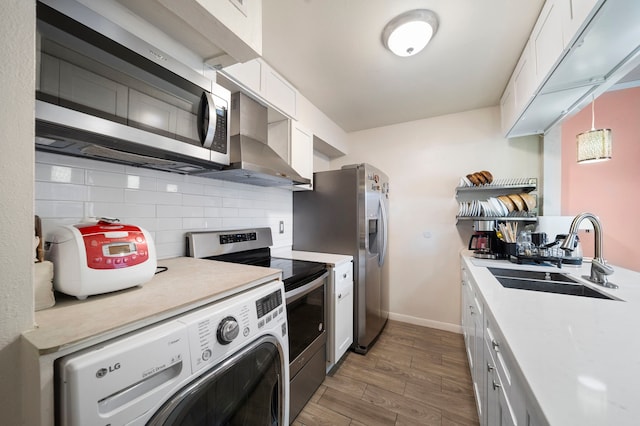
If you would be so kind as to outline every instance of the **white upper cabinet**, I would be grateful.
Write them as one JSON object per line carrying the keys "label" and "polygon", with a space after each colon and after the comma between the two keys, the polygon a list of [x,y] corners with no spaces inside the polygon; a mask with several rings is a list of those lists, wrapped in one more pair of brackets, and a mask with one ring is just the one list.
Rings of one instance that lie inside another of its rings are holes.
{"label": "white upper cabinet", "polygon": [[[290,164],[301,176],[310,179],[313,183],[313,135],[311,131],[299,123],[297,122],[292,122],[291,162]],[[293,187],[295,190],[312,189],[312,184]]]}
{"label": "white upper cabinet", "polygon": [[[314,136],[312,131],[297,121],[289,119],[285,119],[277,122],[269,123],[268,128],[268,145],[296,171],[303,177],[313,180],[313,150]],[[292,188],[295,190],[305,190],[312,189],[312,185],[297,185]]]}
{"label": "white upper cabinet", "polygon": [[240,62],[245,62],[258,57],[262,54],[262,0],[88,0],[77,0],[117,23],[143,39],[188,65],[192,65],[192,59],[197,60],[193,67],[206,75],[214,69]]}
{"label": "white upper cabinet", "polygon": [[562,28],[563,18],[562,14],[563,10],[563,4],[570,0],[547,0],[535,25],[531,35],[530,40],[533,50],[533,58],[535,62],[535,73],[539,84],[549,72],[554,64],[558,61],[564,48]]}
{"label": "white upper cabinet", "polygon": [[507,137],[513,137],[545,133],[560,121],[584,107],[594,98],[608,89],[640,62],[640,5],[638,0],[547,0],[536,23],[526,46],[501,99],[502,130]]}
{"label": "white upper cabinet", "polygon": [[226,67],[218,72],[222,77],[218,82],[232,91],[239,90],[250,92],[251,95],[289,118],[296,118],[297,106],[297,90],[285,79],[263,60],[259,58],[243,63],[236,64]]}
{"label": "white upper cabinet", "polygon": [[258,57],[262,54],[262,0],[156,0],[163,6],[189,25],[190,29],[195,31],[207,41],[219,47],[224,53],[213,58],[208,58],[211,66],[223,66],[235,62],[243,62]]}
{"label": "white upper cabinet", "polygon": [[566,5],[569,9],[564,13],[563,30],[563,37],[565,41],[565,45],[568,44],[573,37],[578,31],[582,24],[586,21],[597,2],[597,0],[569,0]]}

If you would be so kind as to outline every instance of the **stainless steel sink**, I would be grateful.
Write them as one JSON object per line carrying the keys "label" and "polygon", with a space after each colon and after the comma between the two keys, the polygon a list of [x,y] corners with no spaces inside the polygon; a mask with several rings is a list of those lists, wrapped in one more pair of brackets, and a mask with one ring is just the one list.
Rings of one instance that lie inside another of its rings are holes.
{"label": "stainless steel sink", "polygon": [[580,283],[566,274],[556,272],[536,271],[522,270],[498,268],[488,268],[494,276],[509,277],[549,281],[561,282]]}
{"label": "stainless steel sink", "polygon": [[520,270],[497,268],[487,268],[496,278],[503,287],[524,290],[546,292],[568,295],[615,300],[616,299],[582,284],[578,281],[566,274],[554,272],[534,271]]}

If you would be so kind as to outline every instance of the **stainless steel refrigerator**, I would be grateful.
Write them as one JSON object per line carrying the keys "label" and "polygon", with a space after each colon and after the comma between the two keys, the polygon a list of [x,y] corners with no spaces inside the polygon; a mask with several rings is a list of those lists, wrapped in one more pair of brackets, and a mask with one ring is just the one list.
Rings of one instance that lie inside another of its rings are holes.
{"label": "stainless steel refrigerator", "polygon": [[293,192],[293,249],[297,250],[352,255],[354,260],[354,338],[353,349],[359,353],[366,353],[379,335],[387,322],[389,309],[388,238],[389,179],[382,171],[368,164],[348,165],[339,170],[314,173],[314,191]]}

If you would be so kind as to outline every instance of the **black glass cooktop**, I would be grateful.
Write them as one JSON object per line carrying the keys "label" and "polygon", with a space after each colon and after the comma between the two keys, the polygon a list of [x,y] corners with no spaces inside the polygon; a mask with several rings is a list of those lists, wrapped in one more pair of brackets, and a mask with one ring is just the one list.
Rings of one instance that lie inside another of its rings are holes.
{"label": "black glass cooktop", "polygon": [[233,253],[217,256],[209,257],[206,259],[221,261],[273,268],[282,270],[285,292],[294,289],[312,281],[323,274],[327,269],[324,263],[297,260],[274,257],[270,257],[270,248],[263,248],[243,252]]}

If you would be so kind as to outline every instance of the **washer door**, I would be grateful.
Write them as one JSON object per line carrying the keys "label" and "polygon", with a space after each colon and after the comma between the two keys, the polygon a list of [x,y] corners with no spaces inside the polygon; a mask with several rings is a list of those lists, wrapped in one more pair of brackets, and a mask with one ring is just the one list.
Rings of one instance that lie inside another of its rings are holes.
{"label": "washer door", "polygon": [[224,425],[250,425],[263,426],[284,425],[284,412],[286,396],[285,375],[283,369],[287,367],[284,362],[282,348],[275,337],[267,335],[257,340],[196,379],[167,401],[151,419],[147,425],[197,426]]}

